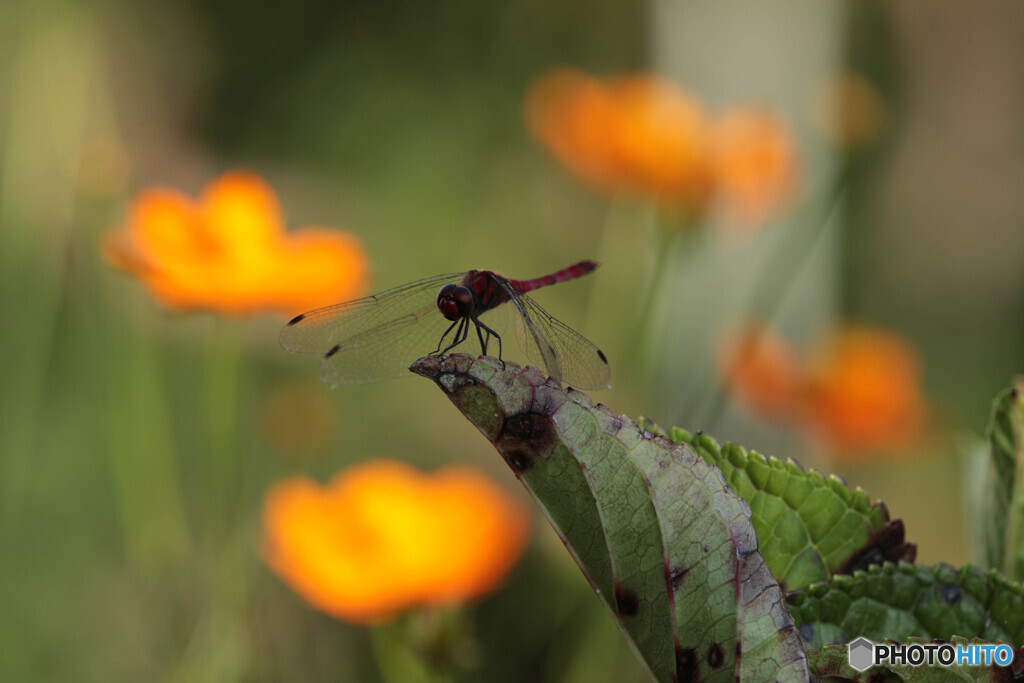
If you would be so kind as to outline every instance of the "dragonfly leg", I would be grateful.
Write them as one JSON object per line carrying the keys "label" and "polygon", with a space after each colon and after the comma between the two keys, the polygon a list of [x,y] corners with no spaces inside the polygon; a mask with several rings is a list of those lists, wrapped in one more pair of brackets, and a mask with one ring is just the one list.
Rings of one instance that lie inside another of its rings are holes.
{"label": "dragonfly leg", "polygon": [[468,318],[462,317],[464,318],[460,318],[459,326],[456,331],[453,343],[448,346],[439,354],[445,355],[448,351],[462,343],[468,336],[469,327]]}
{"label": "dragonfly leg", "polygon": [[[440,349],[445,339],[451,330],[459,323],[461,319],[460,319],[453,322],[445,331],[439,341],[437,348],[428,355],[437,355],[441,353]],[[455,336],[458,337],[458,331]]]}
{"label": "dragonfly leg", "polygon": [[[499,346],[498,359],[501,360],[502,352],[502,343],[501,336],[496,332],[480,321],[474,318],[474,322],[476,326],[478,337],[480,337],[481,346],[483,351],[483,355],[487,355],[487,344],[492,336],[497,340]],[[482,338],[481,331],[481,327],[487,334],[487,339],[486,341]],[[504,363],[502,360],[503,366],[504,368]]]}
{"label": "dragonfly leg", "polygon": [[487,332],[487,338],[486,341],[481,331],[482,328],[486,329],[479,321],[474,318],[473,321],[481,348],[482,355],[487,355],[487,344],[490,338],[491,334],[489,330]]}

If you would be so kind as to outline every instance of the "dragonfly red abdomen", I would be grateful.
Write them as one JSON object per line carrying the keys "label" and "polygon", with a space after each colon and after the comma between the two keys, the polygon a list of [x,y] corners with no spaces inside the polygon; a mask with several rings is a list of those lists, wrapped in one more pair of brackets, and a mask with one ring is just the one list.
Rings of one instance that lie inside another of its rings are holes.
{"label": "dragonfly red abdomen", "polygon": [[577,278],[589,273],[598,267],[599,262],[592,260],[585,260],[546,276],[523,281],[517,280],[507,281],[520,292],[525,293],[541,287]]}
{"label": "dragonfly red abdomen", "polygon": [[583,261],[549,275],[528,280],[509,280],[491,271],[479,270],[429,277],[366,298],[321,309],[297,316],[282,329],[281,344],[286,350],[324,354],[319,377],[330,384],[359,384],[408,375],[408,364],[423,355],[445,353],[464,342],[474,330],[482,352],[486,355],[490,340],[497,339],[499,359],[502,353],[501,336],[482,318],[505,303],[515,310],[516,336],[528,359],[548,372],[554,378],[580,388],[608,388],[610,374],[605,356],[597,347],[536,304],[526,293],[541,287],[577,278],[596,269],[596,261]]}

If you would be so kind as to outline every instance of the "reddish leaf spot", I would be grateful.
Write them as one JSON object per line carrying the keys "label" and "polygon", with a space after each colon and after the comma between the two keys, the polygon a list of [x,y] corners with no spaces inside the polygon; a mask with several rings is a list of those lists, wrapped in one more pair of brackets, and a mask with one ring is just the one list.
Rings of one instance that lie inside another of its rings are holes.
{"label": "reddish leaf spot", "polygon": [[707,662],[711,668],[716,669],[722,665],[724,661],[724,653],[721,645],[717,643],[713,643],[709,648],[707,654]]}
{"label": "reddish leaf spot", "polygon": [[529,445],[530,450],[537,453],[545,453],[553,446],[556,437],[554,428],[551,421],[547,416],[532,413],[522,413],[508,417],[505,421],[500,437],[501,441],[506,443],[510,440],[524,442]]}
{"label": "reddish leaf spot", "polygon": [[859,569],[866,569],[873,564],[881,564],[887,561],[896,562],[902,560],[913,562],[916,556],[916,544],[905,541],[905,530],[902,520],[898,519],[889,521],[873,540],[854,553],[838,568],[837,573],[844,574],[850,574]]}
{"label": "reddish leaf spot", "polygon": [[635,616],[639,608],[639,602],[637,594],[632,590],[617,583],[615,590],[617,608],[620,616]]}
{"label": "reddish leaf spot", "polygon": [[677,680],[681,683],[688,683],[697,680],[698,675],[697,658],[693,648],[683,648],[677,647],[676,652],[676,660]]}
{"label": "reddish leaf spot", "polygon": [[525,472],[532,468],[533,464],[533,456],[528,452],[520,450],[512,450],[501,453],[505,460],[512,470],[518,474]]}
{"label": "reddish leaf spot", "polygon": [[545,416],[550,416],[556,412],[565,403],[567,399],[565,395],[560,389],[560,387],[553,387],[545,384],[534,388],[532,404],[530,410],[534,413]]}
{"label": "reddish leaf spot", "polygon": [[674,566],[669,571],[669,580],[672,591],[677,591],[691,568],[690,567]]}

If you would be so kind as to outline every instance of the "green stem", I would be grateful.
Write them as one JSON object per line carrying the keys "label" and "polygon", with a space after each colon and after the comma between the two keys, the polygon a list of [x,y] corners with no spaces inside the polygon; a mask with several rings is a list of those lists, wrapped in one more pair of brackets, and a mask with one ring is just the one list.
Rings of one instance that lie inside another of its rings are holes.
{"label": "green stem", "polygon": [[177,455],[169,419],[165,378],[162,369],[162,355],[157,339],[131,328],[125,335],[111,335],[108,384],[109,402],[105,409],[109,422],[107,447],[118,495],[120,518],[127,555],[133,563],[149,571],[165,570],[188,555],[189,541],[177,468]]}
{"label": "green stem", "polygon": [[[461,619],[456,615],[439,613],[433,610],[426,610],[420,613],[412,613],[398,620],[371,630],[371,638],[374,656],[382,679],[387,683],[449,683],[455,679],[449,671],[456,668],[457,652],[444,650],[459,647],[459,642],[464,636]],[[449,662],[447,667],[440,666],[443,661]]]}
{"label": "green stem", "polygon": [[[700,225],[689,224],[679,227],[666,228],[657,224],[656,218],[653,227],[655,233],[652,241],[655,249],[653,266],[645,293],[641,297],[641,310],[636,322],[637,340],[651,339],[653,315],[664,292],[665,280],[670,260],[675,268],[685,266],[687,260],[700,250],[699,240],[704,238],[704,231]],[[650,376],[651,366],[654,361],[652,354],[638,350],[634,357],[637,363],[636,370],[646,377]],[[683,253],[678,259],[673,255],[681,249]]]}
{"label": "green stem", "polygon": [[655,302],[659,294],[667,263],[678,233],[661,230],[655,224],[653,239],[653,265],[644,293],[641,298],[641,308],[636,323],[636,329],[644,333],[649,331],[648,329]]}
{"label": "green stem", "polygon": [[242,459],[240,426],[241,422],[242,377],[245,363],[242,332],[238,321],[216,318],[207,334],[200,397],[202,413],[203,444],[207,469],[207,508],[211,513],[208,523],[214,525],[211,541],[220,544],[221,534],[227,533],[233,524],[241,490]]}
{"label": "green stem", "polygon": [[[616,221],[617,210],[615,203],[610,203],[601,226],[601,230],[596,240],[596,247],[592,257],[602,263],[606,262],[611,243],[610,234]],[[599,297],[595,296],[595,291],[599,286],[594,285],[589,288],[586,296],[584,309],[586,313],[585,317],[587,322],[594,321],[600,302]]]}
{"label": "green stem", "polygon": [[[64,249],[57,250],[61,260],[46,269],[39,269],[40,251],[15,245],[0,262],[5,281],[1,300],[7,321],[18,321],[6,329],[0,349],[9,362],[5,370],[3,409],[0,415],[0,501],[0,529],[10,532],[24,521],[28,503],[28,493],[32,491],[37,459],[44,454],[38,452],[39,438],[48,423],[47,391],[63,297]],[[0,215],[1,230],[11,228],[9,222]]]}

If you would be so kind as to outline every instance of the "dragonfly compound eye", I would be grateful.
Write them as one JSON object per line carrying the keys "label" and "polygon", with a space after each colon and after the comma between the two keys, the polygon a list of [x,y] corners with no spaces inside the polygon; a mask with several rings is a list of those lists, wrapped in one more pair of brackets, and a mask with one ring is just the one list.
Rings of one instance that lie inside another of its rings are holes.
{"label": "dragonfly compound eye", "polygon": [[472,314],[474,307],[473,296],[470,290],[466,287],[453,284],[445,284],[438,293],[437,305],[442,314],[446,319],[454,321]]}

